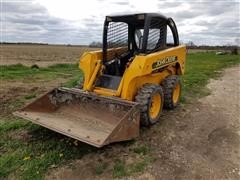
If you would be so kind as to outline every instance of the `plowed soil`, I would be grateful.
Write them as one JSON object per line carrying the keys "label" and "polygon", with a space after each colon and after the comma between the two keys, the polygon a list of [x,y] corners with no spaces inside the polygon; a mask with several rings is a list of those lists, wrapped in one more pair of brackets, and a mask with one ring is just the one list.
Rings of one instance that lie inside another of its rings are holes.
{"label": "plowed soil", "polygon": [[1,51],[0,65],[5,65],[18,64],[20,63],[27,66],[36,65],[43,67],[56,64],[77,63],[78,63],[80,57],[83,53],[88,51],[97,50],[96,48],[90,48],[86,46],[74,46],[60,45],[62,46],[54,45],[1,45],[0,51]]}

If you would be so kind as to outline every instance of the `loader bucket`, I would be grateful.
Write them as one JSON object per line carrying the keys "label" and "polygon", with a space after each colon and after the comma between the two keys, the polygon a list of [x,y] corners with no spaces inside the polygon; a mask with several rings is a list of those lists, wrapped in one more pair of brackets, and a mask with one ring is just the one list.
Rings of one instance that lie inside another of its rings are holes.
{"label": "loader bucket", "polygon": [[136,103],[123,100],[119,98],[105,97],[90,93],[85,92],[79,89],[73,88],[57,88],[47,93],[28,105],[22,109],[14,113],[15,115],[31,121],[42,126],[70,137],[97,147],[101,147],[110,143],[133,139],[139,135],[139,126],[140,114]]}

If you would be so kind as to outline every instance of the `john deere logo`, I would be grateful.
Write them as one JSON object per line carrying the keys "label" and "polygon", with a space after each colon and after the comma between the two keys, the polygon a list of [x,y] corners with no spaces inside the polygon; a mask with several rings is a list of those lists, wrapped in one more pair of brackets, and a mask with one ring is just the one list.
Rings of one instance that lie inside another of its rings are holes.
{"label": "john deere logo", "polygon": [[152,69],[156,69],[164,65],[169,64],[173,62],[176,62],[177,60],[177,56],[168,56],[170,57],[166,57],[157,61],[152,64]]}

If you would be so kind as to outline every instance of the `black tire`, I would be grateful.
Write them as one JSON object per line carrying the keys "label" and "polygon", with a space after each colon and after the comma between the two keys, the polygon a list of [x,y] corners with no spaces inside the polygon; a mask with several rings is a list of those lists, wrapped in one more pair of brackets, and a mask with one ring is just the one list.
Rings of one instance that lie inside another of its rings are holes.
{"label": "black tire", "polygon": [[[162,87],[163,85],[164,95],[164,108],[171,109],[172,109],[176,108],[179,103],[181,94],[181,90],[182,86],[181,85],[181,81],[179,77],[180,76],[175,75],[171,75],[169,76],[163,80]],[[178,84],[180,88],[179,97],[178,95],[178,100],[174,102],[173,98],[174,92],[175,89]]]}
{"label": "black tire", "polygon": [[[154,124],[159,121],[160,116],[162,111],[163,105],[164,96],[162,87],[160,85],[150,84],[146,84],[141,88],[139,89],[135,98],[135,101],[139,103],[140,105],[140,113],[141,125],[145,126],[149,126]],[[150,109],[152,105],[152,97],[157,94],[155,93],[159,93],[161,101],[160,102],[160,106],[158,114],[157,113],[156,117],[152,118],[150,114]]]}

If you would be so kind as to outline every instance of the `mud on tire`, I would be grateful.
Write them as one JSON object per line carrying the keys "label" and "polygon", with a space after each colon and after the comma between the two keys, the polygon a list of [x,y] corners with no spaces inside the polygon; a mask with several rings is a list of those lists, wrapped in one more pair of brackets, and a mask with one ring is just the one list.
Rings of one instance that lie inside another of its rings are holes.
{"label": "mud on tire", "polygon": [[[170,109],[174,109],[179,103],[181,94],[181,82],[179,76],[175,75],[171,75],[169,76],[163,80],[162,84],[164,93],[164,108]],[[179,90],[178,97],[174,97],[177,95],[174,96],[175,91],[177,87],[178,85]]]}
{"label": "mud on tire", "polygon": [[[141,88],[139,89],[135,98],[135,101],[139,103],[140,105],[140,113],[141,125],[145,126],[149,126],[155,124],[159,119],[162,111],[163,105],[164,96],[162,87],[160,85],[150,84],[146,84]],[[152,100],[154,95],[160,96],[160,107],[158,112],[154,118],[150,116],[150,109],[152,105]]]}

